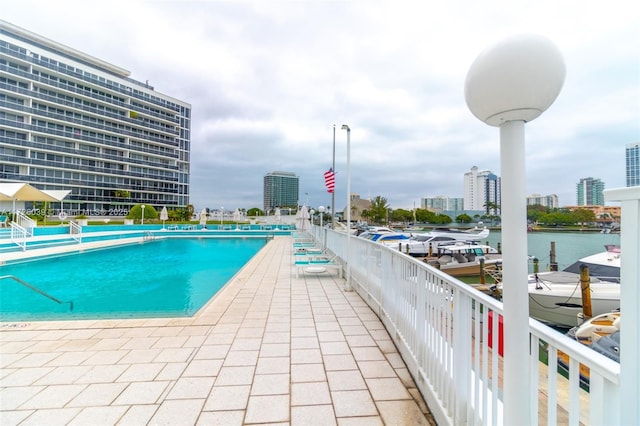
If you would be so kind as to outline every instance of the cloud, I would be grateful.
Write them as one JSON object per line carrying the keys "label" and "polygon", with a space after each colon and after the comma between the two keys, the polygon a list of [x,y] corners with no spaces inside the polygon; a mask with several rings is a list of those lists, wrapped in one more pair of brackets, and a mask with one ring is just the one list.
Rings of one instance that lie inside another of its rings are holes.
{"label": "cloud", "polygon": [[395,209],[419,206],[421,198],[439,195],[461,197],[463,174],[475,166],[500,174],[499,131],[478,121],[466,108],[463,89],[466,72],[477,55],[492,43],[514,33],[531,32],[546,35],[559,45],[568,67],[564,90],[547,112],[527,126],[527,191],[543,194],[559,194],[561,205],[575,204],[575,184],[587,175],[604,180],[607,188],[624,186],[624,145],[640,141],[640,46],[640,15],[630,1],[608,6],[592,0],[460,3],[393,1],[328,1],[320,2],[298,1],[227,2],[221,1],[22,1],[3,4],[4,20],[132,71],[132,78],[154,85],[155,90],[192,104],[191,201],[197,207],[262,207],[262,177],[275,169],[294,172],[300,177],[300,194],[309,193],[310,205],[329,204],[322,175],[333,163],[333,125],[336,124],[336,204],[341,210],[346,202],[346,133],[339,128],[346,123],[351,127],[351,190],[364,198],[383,195]]}

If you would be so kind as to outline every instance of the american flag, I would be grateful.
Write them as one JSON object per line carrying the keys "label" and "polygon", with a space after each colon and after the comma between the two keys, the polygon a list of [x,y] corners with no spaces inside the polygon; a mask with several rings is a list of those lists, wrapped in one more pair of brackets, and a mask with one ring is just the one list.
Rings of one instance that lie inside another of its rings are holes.
{"label": "american flag", "polygon": [[325,183],[327,190],[328,193],[332,193],[334,192],[335,184],[335,174],[332,169],[331,167],[329,170],[324,173]]}

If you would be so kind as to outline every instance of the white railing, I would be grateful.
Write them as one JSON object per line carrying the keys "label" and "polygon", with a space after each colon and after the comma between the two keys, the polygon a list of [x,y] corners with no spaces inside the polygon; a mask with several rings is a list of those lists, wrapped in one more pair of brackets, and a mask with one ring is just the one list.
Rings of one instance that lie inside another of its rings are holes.
{"label": "white railing", "polygon": [[79,223],[73,221],[69,221],[69,231],[71,238],[73,238],[76,242],[81,243],[82,241],[82,226],[78,224]]}
{"label": "white railing", "polygon": [[27,230],[21,226],[16,222],[10,222],[11,232],[11,242],[18,245],[24,252],[26,249],[26,245],[28,234]]}
{"label": "white railing", "polygon": [[[460,425],[465,424],[493,425],[502,424],[502,355],[492,348],[500,348],[500,333],[491,330],[500,330],[500,321],[503,310],[502,303],[458,280],[405,254],[368,240],[352,237],[349,256],[352,286],[379,316],[398,348],[438,424]],[[619,419],[619,393],[620,365],[554,330],[532,319],[527,330],[521,331],[530,335],[530,359],[531,377],[522,377],[522,386],[530,386],[531,394],[539,397],[531,400],[531,424],[617,424]],[[346,258],[346,234],[315,227],[311,231],[317,241],[324,245],[344,262]],[[568,379],[558,373],[558,358],[564,353],[570,357]],[[580,387],[580,364],[590,369],[590,388],[587,392]],[[523,282],[512,285],[527,285]],[[546,363],[540,360],[549,357]]]}
{"label": "white railing", "polygon": [[33,236],[33,229],[37,226],[37,222],[27,216],[21,212],[16,212],[16,216],[14,222],[27,232],[27,236]]}

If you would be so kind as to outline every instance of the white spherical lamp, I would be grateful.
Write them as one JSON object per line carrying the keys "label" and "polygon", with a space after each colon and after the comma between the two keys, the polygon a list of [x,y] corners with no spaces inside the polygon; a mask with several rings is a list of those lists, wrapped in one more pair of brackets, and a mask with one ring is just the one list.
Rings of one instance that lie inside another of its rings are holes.
{"label": "white spherical lamp", "polygon": [[500,126],[507,121],[530,121],[536,118],[554,102],[563,86],[566,70],[562,55],[558,48],[546,37],[530,34],[524,34],[511,37],[488,48],[479,55],[469,69],[465,83],[465,99],[470,110],[477,118],[491,126]]}

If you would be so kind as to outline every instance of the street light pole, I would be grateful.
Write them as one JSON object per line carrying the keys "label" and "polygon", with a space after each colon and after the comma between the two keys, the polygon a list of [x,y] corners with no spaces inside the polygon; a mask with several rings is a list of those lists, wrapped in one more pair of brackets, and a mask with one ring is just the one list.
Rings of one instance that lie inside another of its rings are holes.
{"label": "street light pole", "polygon": [[347,223],[346,260],[347,265],[345,291],[352,291],[351,280],[350,253],[351,225],[351,208],[350,185],[350,127],[344,123],[340,129],[347,131],[347,154],[346,175],[347,209],[346,213]]}
{"label": "street light pole", "polygon": [[224,209],[225,208],[221,206],[221,215],[220,222],[221,226],[223,225]]}
{"label": "street light pole", "polygon": [[143,203],[141,206],[141,225],[145,224],[144,223],[144,212],[145,206]]}
{"label": "street light pole", "polygon": [[[563,58],[556,46],[544,37],[529,34],[512,37],[482,52],[471,65],[465,81],[465,96],[468,107],[477,118],[489,125],[500,128],[500,161],[502,177],[502,224],[503,268],[502,272],[504,325],[504,386],[503,390],[504,424],[537,424],[537,413],[531,410],[530,399],[538,396],[531,395],[530,376],[531,365],[524,360],[530,359],[529,332],[529,303],[526,282],[528,273],[527,254],[525,150],[525,123],[533,120],[543,113],[554,101],[562,88],[566,71]],[[532,349],[537,360],[537,347]]]}
{"label": "street light pole", "polygon": [[[335,205],[335,189],[331,194],[331,229],[334,229],[334,225]],[[335,174],[335,137],[336,133],[335,124],[333,126],[333,145],[332,166],[332,170]]]}

